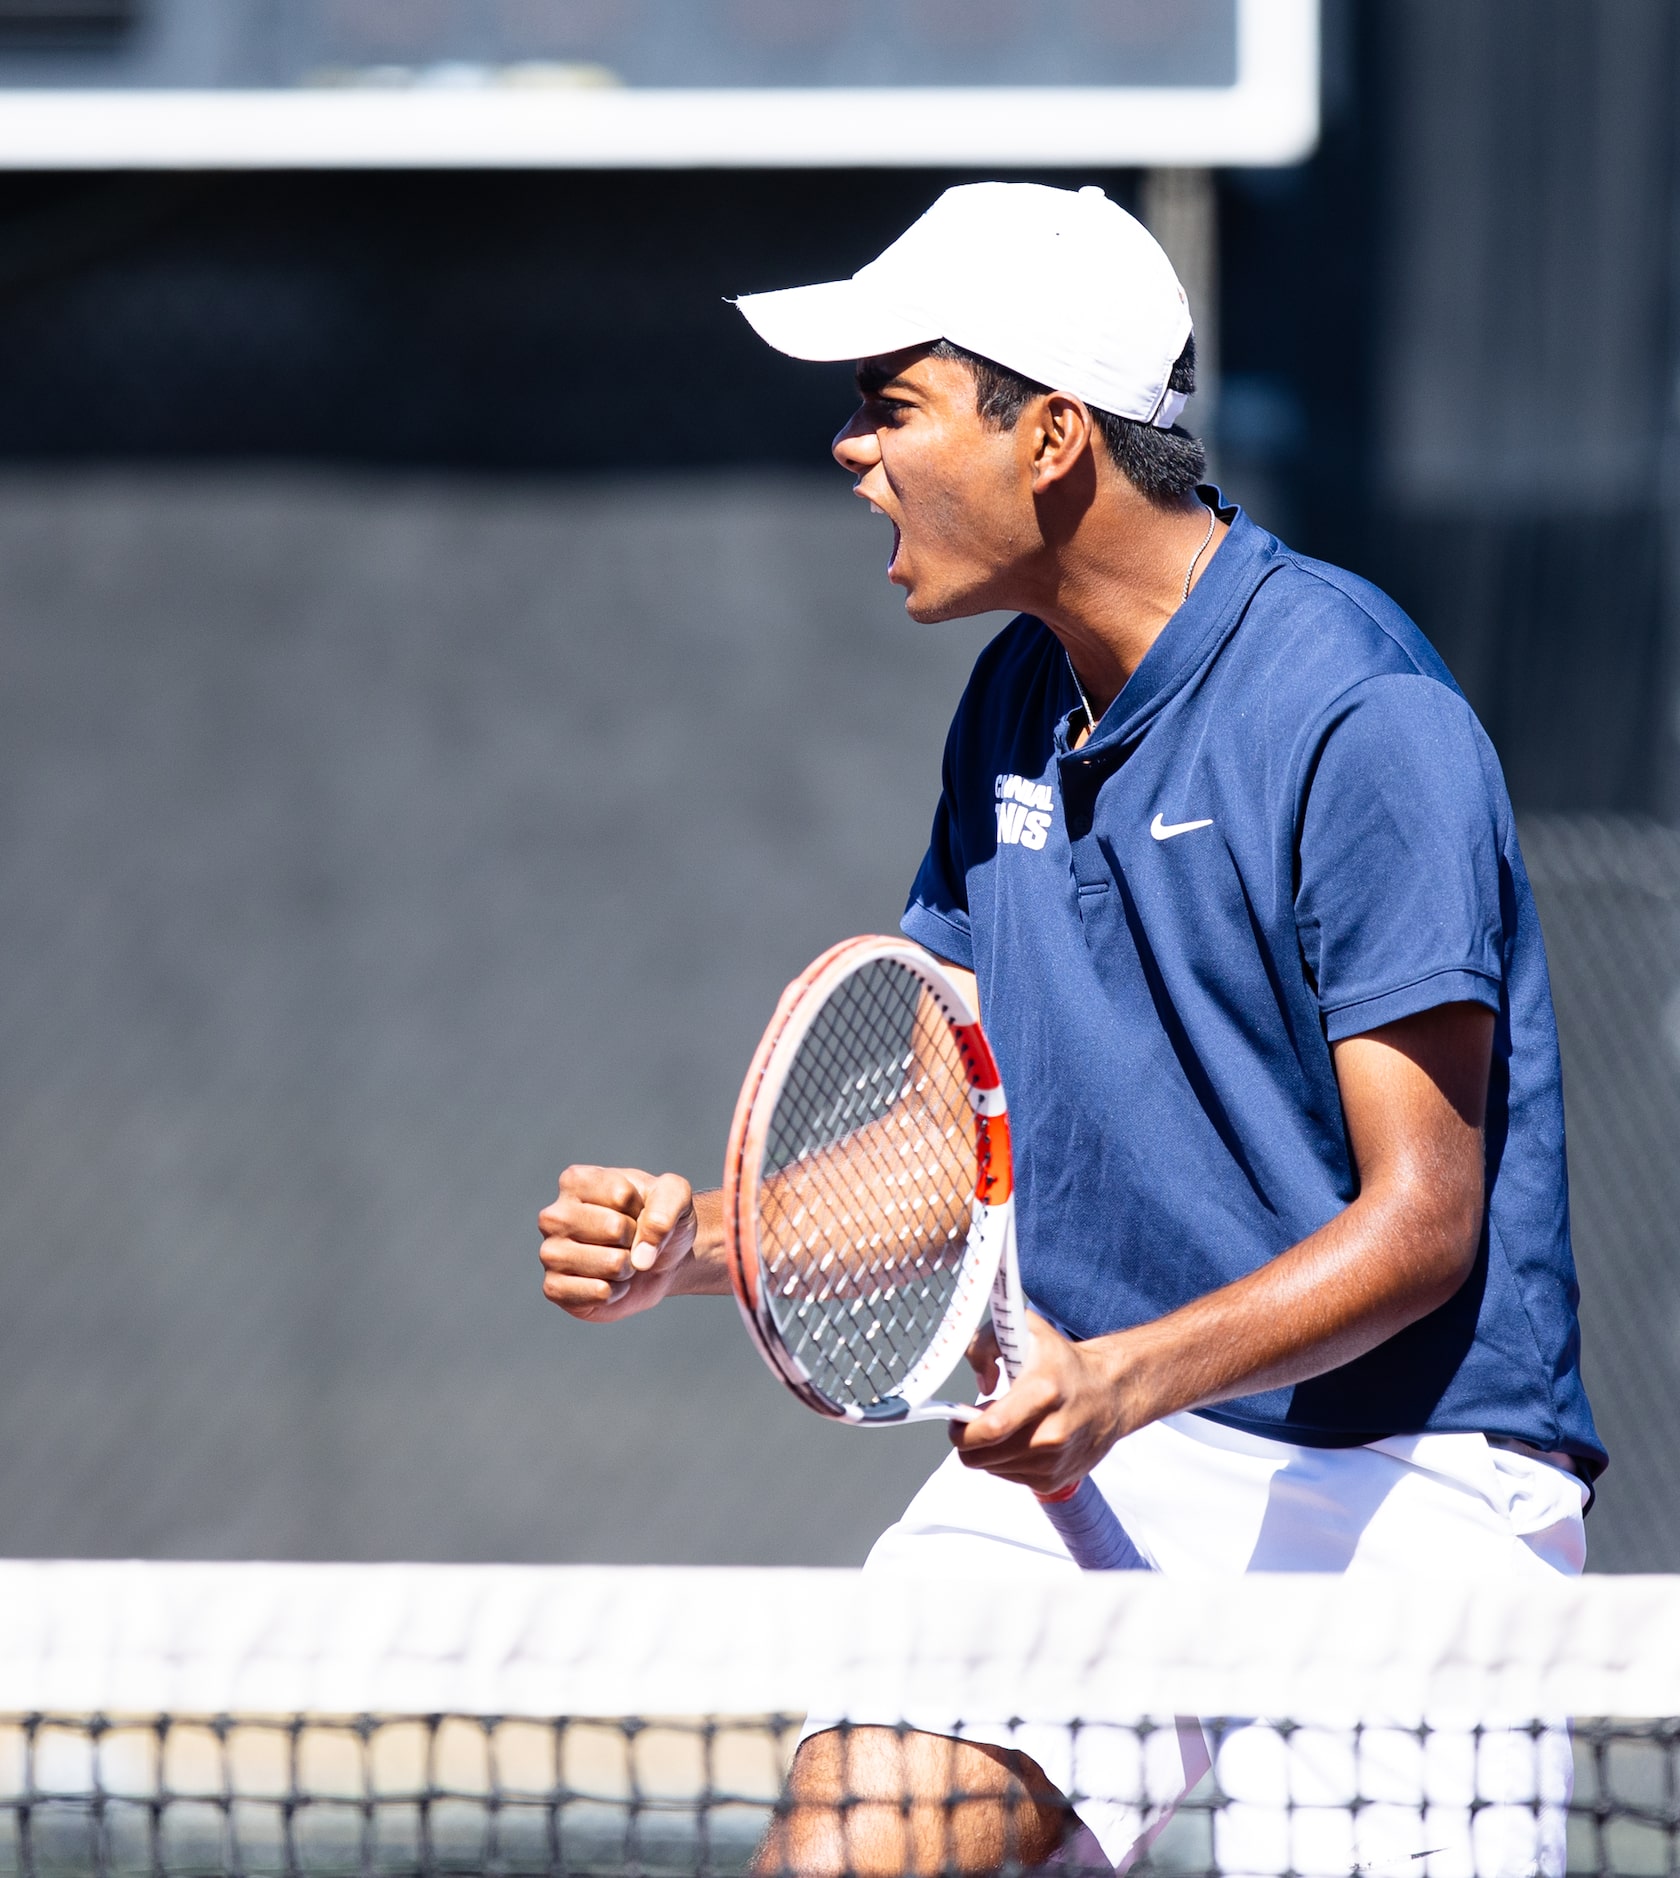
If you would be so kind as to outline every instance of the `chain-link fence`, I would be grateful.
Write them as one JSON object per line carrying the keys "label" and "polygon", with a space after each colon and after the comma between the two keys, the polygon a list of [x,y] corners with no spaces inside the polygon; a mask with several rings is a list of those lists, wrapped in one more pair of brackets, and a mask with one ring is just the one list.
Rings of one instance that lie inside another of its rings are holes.
{"label": "chain-link fence", "polygon": [[1613,1454],[1589,1527],[1594,1562],[1617,1570],[1672,1571],[1680,1567],[1680,1016],[1680,831],[1632,818],[1548,816],[1526,818],[1520,831],[1546,938],[1563,1053],[1574,1237],[1581,1282],[1586,1379],[1601,1433]]}

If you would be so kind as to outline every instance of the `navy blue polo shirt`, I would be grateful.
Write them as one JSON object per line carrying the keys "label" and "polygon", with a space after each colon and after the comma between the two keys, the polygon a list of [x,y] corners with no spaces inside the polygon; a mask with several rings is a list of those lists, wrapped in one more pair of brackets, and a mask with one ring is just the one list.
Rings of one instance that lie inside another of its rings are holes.
{"label": "navy blue polo shirt", "polygon": [[1337,1446],[1422,1430],[1500,1434],[1604,1464],[1580,1374],[1557,1038],[1541,935],[1496,754],[1438,656],[1401,609],[1365,581],[1293,553],[1233,508],[1229,533],[1083,749],[1069,747],[1084,720],[1062,647],[1039,621],[1020,616],[982,652],[950,730],[931,845],[902,923],[911,938],[973,971],[1010,1106],[1023,1282],[1035,1309],[1080,1339],[1146,1322],[1253,1271],[1330,1220],[1357,1192],[1330,1050],[1334,1042],[1446,1002],[1474,1001],[1497,1014],[1487,1125],[1487,1220],[1473,1275],[1451,1301],[1359,1359],[1323,1376],[1220,1405],[1213,1419],[1307,1445]]}

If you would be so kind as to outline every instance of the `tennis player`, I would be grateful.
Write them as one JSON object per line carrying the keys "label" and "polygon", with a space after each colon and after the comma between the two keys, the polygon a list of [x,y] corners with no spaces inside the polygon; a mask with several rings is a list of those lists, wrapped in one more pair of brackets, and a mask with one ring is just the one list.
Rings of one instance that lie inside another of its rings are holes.
{"label": "tennis player", "polygon": [[[1099,191],[982,183],[954,189],[852,279],[744,298],[740,309],[769,344],[800,359],[856,359],[859,402],[833,453],[893,532],[889,576],[924,623],[1006,609],[1018,615],[981,655],[950,729],[930,845],[902,919],[905,933],[973,978],[1011,1104],[1022,1277],[1036,1316],[1030,1367],[977,1421],[952,1429],[954,1452],[870,1554],[874,1574],[1073,1570],[1032,1496],[1092,1475],[1154,1566],[1193,1579],[1282,1570],[1539,1582],[1581,1570],[1589,1484],[1606,1462],[1581,1382],[1557,1041],[1541,937],[1498,759],[1447,670],[1412,621],[1364,580],[1294,553],[1203,482],[1204,452],[1176,421],[1195,379],[1191,313],[1168,259],[1144,229]],[[1199,1729],[1155,1737],[1143,1789],[1056,1730],[836,1728],[814,1716],[762,1867],[806,1873],[974,1870],[1095,1852],[1124,1868],[1207,1764]],[[1527,1738],[1460,1771],[1492,1804],[1441,1811],[1400,1749],[1344,1843],[1304,1849],[1285,1808],[1314,1770],[1259,1724],[1224,1739],[1220,1862],[1227,1871],[1560,1872],[1568,1742]],[[540,1219],[545,1294],[577,1318],[608,1322],[680,1293],[726,1293],[718,1199],[673,1174],[573,1166]]]}

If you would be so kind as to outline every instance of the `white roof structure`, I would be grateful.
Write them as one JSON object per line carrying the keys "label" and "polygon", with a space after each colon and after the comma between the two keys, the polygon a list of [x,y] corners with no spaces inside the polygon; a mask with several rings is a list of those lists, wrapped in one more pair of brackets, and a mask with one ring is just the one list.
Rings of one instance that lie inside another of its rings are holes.
{"label": "white roof structure", "polygon": [[1234,16],[1235,70],[1229,82],[881,85],[751,83],[684,86],[614,82],[611,70],[589,64],[492,66],[461,60],[340,72],[332,83],[306,82],[265,88],[155,56],[115,82],[90,87],[71,61],[55,60],[45,81],[18,82],[19,58],[0,59],[0,169],[566,168],[958,166],[1205,167],[1290,164],[1310,154],[1318,133],[1318,0],[1226,0]]}

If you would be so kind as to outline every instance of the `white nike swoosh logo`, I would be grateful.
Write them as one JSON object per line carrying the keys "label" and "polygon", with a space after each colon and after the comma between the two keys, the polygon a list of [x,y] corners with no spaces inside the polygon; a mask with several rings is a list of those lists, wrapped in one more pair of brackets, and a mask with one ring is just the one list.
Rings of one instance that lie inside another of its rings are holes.
{"label": "white nike swoosh logo", "polygon": [[1212,825],[1212,818],[1188,821],[1169,825],[1164,823],[1161,813],[1157,812],[1148,831],[1157,842],[1163,842],[1179,835]]}

